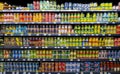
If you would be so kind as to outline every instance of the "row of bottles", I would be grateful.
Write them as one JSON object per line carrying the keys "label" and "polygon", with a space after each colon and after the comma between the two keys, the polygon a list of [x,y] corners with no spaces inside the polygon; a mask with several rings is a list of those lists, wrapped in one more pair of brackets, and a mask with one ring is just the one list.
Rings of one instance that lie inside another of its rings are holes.
{"label": "row of bottles", "polygon": [[1,12],[0,17],[0,22],[118,22],[120,21],[120,17],[118,17],[118,13],[114,12],[104,13],[106,12],[102,13],[97,13],[99,12],[95,13],[58,13],[48,12],[50,13],[46,12],[48,13],[4,13],[2,14]]}
{"label": "row of bottles", "polygon": [[65,49],[57,50],[33,50],[35,49],[31,50],[22,50],[16,49],[18,50],[0,50],[0,58],[4,58],[9,59],[9,58],[18,59],[26,59],[24,58],[29,59],[29,58],[34,59],[119,59],[120,55],[120,50],[86,50],[88,49],[84,50],[63,50]]}
{"label": "row of bottles", "polygon": [[39,0],[34,0],[33,3],[27,3],[27,7],[20,6],[12,5],[5,3],[0,3],[0,10],[82,10],[80,11],[87,10],[120,10],[120,2],[117,4],[119,5],[113,6],[113,3],[111,2],[103,3],[105,2],[101,3],[100,2],[100,6],[97,2],[84,4],[82,3],[78,3],[66,2],[61,4],[57,4],[56,0],[55,1],[53,0],[54,1],[48,0],[43,0],[37,1]]}
{"label": "row of bottles", "polygon": [[120,38],[110,37],[4,37],[4,46],[12,47],[13,45],[14,47],[21,46],[51,46],[55,47],[56,46],[65,47],[69,46],[67,47],[71,46],[69,47],[80,46],[120,46]]}
{"label": "row of bottles", "polygon": [[0,33],[3,34],[120,34],[120,25],[73,25],[75,26],[71,25],[3,25],[2,24]]}

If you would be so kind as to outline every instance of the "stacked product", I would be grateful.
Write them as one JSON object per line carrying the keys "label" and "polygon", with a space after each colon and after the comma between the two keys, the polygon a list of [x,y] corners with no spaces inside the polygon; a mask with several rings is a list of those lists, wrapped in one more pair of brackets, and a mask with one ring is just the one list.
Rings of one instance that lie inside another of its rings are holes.
{"label": "stacked product", "polygon": [[64,50],[0,50],[0,58],[4,58],[7,59],[11,58],[16,59],[23,59],[21,58],[28,59],[64,59],[62,60],[67,59],[119,59],[120,55],[120,50],[86,50],[88,49],[84,50],[66,50],[62,49]]}

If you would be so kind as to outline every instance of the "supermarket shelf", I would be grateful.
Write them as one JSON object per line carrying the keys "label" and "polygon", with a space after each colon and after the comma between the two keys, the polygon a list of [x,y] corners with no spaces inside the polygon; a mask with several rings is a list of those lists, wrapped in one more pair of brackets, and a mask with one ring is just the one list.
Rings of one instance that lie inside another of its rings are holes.
{"label": "supermarket shelf", "polygon": [[120,59],[16,59],[18,58],[12,59],[14,58],[9,59],[5,59],[1,58],[0,61],[3,61],[1,62],[6,61],[6,62],[13,61],[41,61],[54,62],[52,61],[56,62],[54,61],[58,62],[59,61],[63,62],[70,61],[78,62],[82,61],[80,62],[85,61],[120,61]]}
{"label": "supermarket shelf", "polygon": [[1,13],[6,12],[15,12],[13,13],[18,12],[16,13],[21,12],[60,12],[58,13],[63,12],[120,12],[120,10],[81,10],[83,11],[79,10],[2,10],[0,11]]}
{"label": "supermarket shelf", "polygon": [[0,24],[74,24],[72,25],[77,24],[120,24],[120,22],[0,22]]}
{"label": "supermarket shelf", "polygon": [[50,46],[46,47],[48,46],[44,47],[40,46],[41,47],[35,46],[37,47],[32,46],[34,47],[30,46],[29,47],[23,46],[19,47],[15,46],[16,47],[12,46],[11,47],[9,46],[5,46],[2,48],[7,49],[61,49],[59,50],[66,49],[66,50],[73,49],[120,49],[120,47],[119,46],[107,47],[100,47],[102,46],[98,47],[85,46],[87,47],[83,46],[75,47],[56,47]]}
{"label": "supermarket shelf", "polygon": [[120,74],[120,72],[0,72],[0,74]]}
{"label": "supermarket shelf", "polygon": [[102,37],[106,36],[108,36],[112,37],[110,36],[116,37],[120,37],[120,34],[4,34],[4,36],[70,36],[71,38],[71,36],[75,37],[79,37],[80,35],[80,37],[93,36],[101,36],[99,37],[104,36]]}

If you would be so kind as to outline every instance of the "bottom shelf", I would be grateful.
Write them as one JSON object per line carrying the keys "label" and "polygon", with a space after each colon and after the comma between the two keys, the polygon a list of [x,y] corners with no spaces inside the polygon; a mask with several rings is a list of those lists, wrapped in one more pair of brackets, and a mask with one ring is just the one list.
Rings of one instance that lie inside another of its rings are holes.
{"label": "bottom shelf", "polygon": [[48,73],[44,72],[0,72],[0,74],[120,74],[120,72],[46,72]]}

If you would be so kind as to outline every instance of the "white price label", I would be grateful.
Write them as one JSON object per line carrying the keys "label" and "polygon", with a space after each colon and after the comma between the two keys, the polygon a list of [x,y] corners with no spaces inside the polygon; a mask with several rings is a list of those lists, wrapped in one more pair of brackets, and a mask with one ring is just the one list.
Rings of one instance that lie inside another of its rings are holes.
{"label": "white price label", "polygon": [[22,46],[21,48],[23,48]]}
{"label": "white price label", "polygon": [[70,59],[70,61],[73,61],[73,59]]}
{"label": "white price label", "polygon": [[116,61],[114,57],[113,60],[114,61]]}
{"label": "white price label", "polygon": [[78,49],[80,47],[75,47]]}
{"label": "white price label", "polygon": [[30,46],[29,48],[31,48]]}
{"label": "white price label", "polygon": [[61,34],[58,34],[58,36],[61,36]]}
{"label": "white price label", "polygon": [[20,35],[23,36],[23,34]]}
{"label": "white price label", "polygon": [[25,48],[27,48],[26,46]]}
{"label": "white price label", "polygon": [[40,59],[37,60],[40,61]]}
{"label": "white price label", "polygon": [[51,59],[51,61],[54,61],[54,59]]}
{"label": "white price label", "polygon": [[28,34],[28,36],[31,36],[31,34]]}
{"label": "white price label", "polygon": [[39,34],[36,34],[36,36],[39,36]]}
{"label": "white price label", "polygon": [[78,36],[78,34],[75,34],[75,36]]}
{"label": "white price label", "polygon": [[108,36],[111,36],[111,34],[108,34]]}
{"label": "white price label", "polygon": [[102,49],[102,47],[99,48]]}
{"label": "white price label", "polygon": [[50,74],[52,73],[47,73]]}
{"label": "white price label", "polygon": [[90,74],[93,74],[93,72],[90,72]]}
{"label": "white price label", "polygon": [[85,47],[81,47],[84,49],[85,49]]}
{"label": "white price label", "polygon": [[22,60],[25,61],[25,59]]}
{"label": "white price label", "polygon": [[70,47],[65,47],[68,49]]}
{"label": "white price label", "polygon": [[48,36],[51,36],[51,34],[48,34]]}
{"label": "white price label", "polygon": [[61,73],[56,73],[59,74]]}
{"label": "white price label", "polygon": [[79,61],[80,61],[80,59],[76,60]]}
{"label": "white price label", "polygon": [[46,34],[43,35],[46,36]]}
{"label": "white price label", "polygon": [[92,47],[89,48],[92,49]]}
{"label": "white price label", "polygon": [[46,61],[44,58],[43,61]]}
{"label": "white price label", "polygon": [[39,47],[34,47],[37,48]]}
{"label": "white price label", "polygon": [[14,59],[11,59],[12,62]]}

